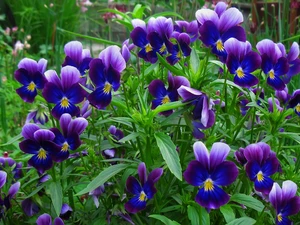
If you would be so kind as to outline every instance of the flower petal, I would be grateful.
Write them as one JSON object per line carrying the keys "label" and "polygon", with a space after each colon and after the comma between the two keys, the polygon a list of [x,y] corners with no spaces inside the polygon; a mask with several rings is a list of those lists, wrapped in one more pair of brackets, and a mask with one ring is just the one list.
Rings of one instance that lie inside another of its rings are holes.
{"label": "flower petal", "polygon": [[167,94],[167,92],[164,84],[161,80],[157,79],[158,80],[154,80],[149,84],[148,88],[151,95],[157,98],[162,98],[166,96]]}
{"label": "flower petal", "polygon": [[64,66],[66,67],[62,67],[61,72],[61,82],[63,91],[65,92],[70,89],[73,85],[74,84],[79,82],[80,78],[80,73],[78,69],[72,66]]}
{"label": "flower petal", "polygon": [[194,100],[198,98],[202,95],[204,94],[200,91],[186,86],[181,85],[183,86],[179,86],[181,87],[177,89],[178,93],[183,99],[184,102],[186,102]]}
{"label": "flower petal", "polygon": [[148,180],[152,182],[153,184],[157,182],[159,180],[163,173],[163,169],[161,168],[157,168],[153,170],[153,172],[152,170],[148,176]]}
{"label": "flower petal", "polygon": [[104,84],[102,87],[100,86],[93,92],[88,96],[88,101],[89,99],[90,104],[99,109],[103,109],[109,105],[112,99],[111,92],[107,93],[104,93],[103,88],[104,88]]}
{"label": "flower petal", "polygon": [[125,208],[129,213],[133,213],[134,214],[146,208],[146,203],[148,202],[144,201],[140,201],[139,199],[139,195],[136,195],[125,204]]}
{"label": "flower petal", "polygon": [[275,90],[279,91],[284,90],[284,89],[286,86],[284,82],[279,78],[281,77],[275,76],[273,77],[275,78],[270,78],[270,76],[268,76],[267,81],[268,85],[269,85],[275,89]]}
{"label": "flower petal", "polygon": [[244,151],[244,155],[248,162],[249,161],[256,161],[260,164],[262,161],[266,159],[266,155],[265,155],[263,150],[261,149],[260,145],[255,144],[251,144],[247,146]]}
{"label": "flower petal", "polygon": [[215,143],[214,143],[211,149],[210,154],[210,170],[213,170],[218,166],[225,160],[228,155],[230,151],[230,147],[226,144],[221,142],[217,142]]}
{"label": "flower petal", "polygon": [[126,182],[126,185],[127,191],[135,195],[139,195],[141,193],[142,189],[141,185],[140,184],[135,177],[131,176],[129,176]]}
{"label": "flower petal", "polygon": [[190,184],[197,187],[202,186],[205,181],[209,176],[208,170],[198,161],[196,160],[194,160],[189,163],[187,168],[185,172],[183,174],[185,180]]}
{"label": "flower petal", "polygon": [[257,84],[258,84],[259,81],[258,78],[253,75],[249,73],[245,73],[243,77],[241,78],[237,75],[234,76],[234,83],[242,87],[249,88]]}
{"label": "flower petal", "polygon": [[60,118],[62,114],[67,113],[71,115],[71,116],[75,116],[79,114],[80,110],[79,107],[78,107],[72,103],[69,102],[69,106],[67,107],[62,107],[60,103],[57,104],[51,111],[52,115],[57,119],[59,119]]}
{"label": "flower petal", "polygon": [[81,117],[77,118],[70,122],[69,127],[69,132],[75,132],[79,135],[82,134],[82,133],[86,128],[88,124],[88,122],[85,118]]}
{"label": "flower petal", "polygon": [[52,225],[52,219],[50,215],[46,213],[42,214],[41,217],[40,215],[36,221],[37,225]]}
{"label": "flower petal", "polygon": [[198,141],[194,143],[193,147],[194,153],[196,160],[200,162],[208,171],[210,166],[209,157],[209,153],[205,145],[200,141]]}
{"label": "flower petal", "polygon": [[21,97],[22,100],[26,102],[31,103],[33,102],[37,94],[37,90],[35,89],[32,91],[28,90],[28,86],[24,86],[22,87],[21,87],[16,90],[17,94]]}
{"label": "flower petal", "polygon": [[82,53],[83,47],[81,42],[77,41],[70,41],[64,46],[64,50],[65,54],[71,58],[77,65],[81,65],[80,64],[82,60]]}
{"label": "flower petal", "polygon": [[263,177],[265,178],[261,181],[259,181],[256,179],[254,183],[255,187],[255,190],[263,193],[264,194],[269,194],[270,190],[271,191],[273,184],[274,183],[272,179],[266,176]]}
{"label": "flower petal", "polygon": [[230,198],[228,194],[218,186],[214,185],[213,190],[205,191],[204,187],[200,189],[197,194],[195,199],[197,203],[198,203],[203,207],[204,207],[208,209],[217,209],[224,205],[228,202]]}
{"label": "flower petal", "polygon": [[219,39],[220,39],[220,35],[219,30],[218,30],[216,25],[211,21],[206,21],[199,29],[200,34],[200,38],[204,45],[208,47],[210,47],[215,46],[215,42],[216,44]]}
{"label": "flower petal", "polygon": [[102,85],[106,82],[105,71],[105,66],[102,61],[101,59],[93,59],[90,63],[90,65],[89,76],[91,80],[95,85],[97,87],[101,86]]}
{"label": "flower petal", "polygon": [[227,8],[228,5],[224,2],[218,2],[215,7],[214,10],[218,15],[219,17],[224,13]]}
{"label": "flower petal", "polygon": [[49,140],[52,141],[55,137],[54,133],[49,130],[44,129],[40,129],[38,130],[34,133],[34,137],[36,141],[40,142],[49,141]]}
{"label": "flower petal", "polygon": [[293,61],[297,59],[299,55],[299,44],[297,42],[293,42],[293,43],[288,54],[287,53],[287,58],[288,62],[289,62]]}
{"label": "flower petal", "polygon": [[238,25],[243,22],[243,16],[241,12],[236,8],[233,7],[228,9],[220,16],[219,24],[218,22],[218,28],[221,33],[223,33],[230,29],[231,28],[237,25]]}
{"label": "flower petal", "polygon": [[22,68],[26,70],[31,74],[34,74],[37,70],[38,72],[38,65],[36,61],[32,59],[28,58],[25,58],[23,59],[19,62],[18,67],[19,69]]}
{"label": "flower petal", "polygon": [[59,101],[59,104],[61,100],[64,96],[64,94],[62,90],[57,86],[53,83],[52,82],[48,82],[45,86],[42,92],[43,97],[44,97],[47,102],[57,104]]}
{"label": "flower petal", "polygon": [[120,73],[126,68],[126,63],[120,52],[120,48],[119,47],[114,45],[115,46],[110,46],[105,49],[101,52],[100,51],[99,57],[103,62],[106,68],[108,68],[111,66],[112,68]]}
{"label": "flower petal", "polygon": [[21,133],[24,138],[27,139],[35,140],[34,136],[34,132],[40,129],[39,126],[38,126],[35,124],[28,123],[30,124],[25,124],[22,129],[22,132]]}
{"label": "flower petal", "polygon": [[277,172],[278,170],[279,162],[277,158],[275,157],[277,156],[271,156],[273,157],[269,157],[262,166],[261,168],[261,172],[262,171],[264,175],[269,176],[270,176]]}
{"label": "flower petal", "polygon": [[50,82],[51,82],[55,84],[55,86],[60,87],[58,88],[62,88],[61,83],[61,81],[56,72],[57,71],[51,70],[49,70],[45,72],[45,76],[49,83]]}
{"label": "flower petal", "polygon": [[45,74],[44,73],[46,70],[47,64],[47,60],[43,58],[42,58],[38,61],[37,65],[38,63],[37,67],[38,65],[38,70],[41,74]]}
{"label": "flower petal", "polygon": [[282,198],[286,201],[290,201],[288,200],[292,198],[296,195],[297,191],[297,186],[293,181],[287,180],[282,183]]}
{"label": "flower petal", "polygon": [[144,162],[143,162],[139,164],[138,169],[138,173],[142,187],[146,182],[147,180],[147,175],[146,166]]}
{"label": "flower petal", "polygon": [[64,223],[62,219],[58,217],[54,219],[53,225],[64,225]]}
{"label": "flower petal", "polygon": [[32,166],[37,169],[40,173],[44,173],[45,169],[46,170],[52,169],[51,168],[53,164],[51,157],[47,154],[45,159],[37,157],[39,156],[37,155],[35,155],[30,158],[28,162],[28,164]]}
{"label": "flower petal", "polygon": [[260,55],[257,53],[252,51],[248,53],[247,53],[244,58],[241,64],[242,67],[244,71],[250,73],[254,71],[260,67],[262,61]]}
{"label": "flower petal", "polygon": [[69,125],[72,120],[72,118],[70,114],[66,113],[62,114],[59,120],[60,126],[60,128],[62,129],[62,133],[64,134],[65,137],[68,133],[68,129]]}
{"label": "flower petal", "polygon": [[282,201],[282,191],[278,183],[274,182],[271,190],[269,194],[269,200],[270,202],[277,211],[281,205]]}
{"label": "flower petal", "polygon": [[23,200],[21,204],[22,208],[26,215],[30,217],[39,212],[39,208],[37,204],[34,203],[31,199],[32,198],[28,198],[24,200]]}
{"label": "flower petal", "polygon": [[238,171],[237,166],[232,162],[226,161],[217,166],[216,168],[211,175],[211,179],[212,179],[215,185],[225,186],[229,185],[235,181],[238,175]]}
{"label": "flower petal", "polygon": [[13,184],[9,189],[8,194],[9,198],[13,198],[19,190],[20,188],[20,182],[17,182]]}
{"label": "flower petal", "polygon": [[147,35],[146,31],[142,28],[140,27],[136,27],[130,34],[130,36],[134,44],[139,47],[143,49],[144,49],[147,44],[148,44]]}
{"label": "flower petal", "polygon": [[202,25],[207,21],[211,21],[213,23],[217,26],[219,22],[219,18],[218,14],[214,11],[210,9],[199,9],[201,10],[197,10],[195,14],[197,21]]}
{"label": "flower petal", "polygon": [[1,188],[5,185],[7,176],[7,173],[4,171],[0,170],[0,188]]}
{"label": "flower petal", "polygon": [[258,161],[248,161],[245,167],[246,172],[248,176],[251,181],[255,181],[256,179],[256,177],[258,173],[261,169],[260,165],[259,165]]}
{"label": "flower petal", "polygon": [[286,206],[282,209],[282,214],[287,216],[291,215],[295,215],[295,214],[299,213],[300,209],[300,197],[298,196],[294,196],[293,198],[288,201]]}

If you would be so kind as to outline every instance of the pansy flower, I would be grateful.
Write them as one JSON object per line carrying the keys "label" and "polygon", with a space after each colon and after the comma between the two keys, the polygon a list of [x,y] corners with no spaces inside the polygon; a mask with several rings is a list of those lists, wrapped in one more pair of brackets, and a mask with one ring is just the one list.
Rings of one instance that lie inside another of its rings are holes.
{"label": "pansy flower", "polygon": [[48,170],[52,167],[53,163],[52,161],[54,156],[60,152],[61,147],[57,145],[53,142],[55,135],[52,131],[44,129],[40,129],[37,125],[33,124],[25,124],[22,130],[22,136],[26,139],[19,143],[20,148],[23,152],[34,155],[29,159],[28,164],[32,166],[38,170],[38,172],[42,173],[46,170]]}
{"label": "pansy flower", "polygon": [[247,163],[245,167],[248,176],[250,180],[254,182],[255,190],[263,193],[264,194],[268,194],[273,186],[273,180],[269,177],[277,172],[280,165],[275,152],[271,151],[270,146],[262,142],[255,144],[251,144],[246,147],[244,151],[244,155],[247,160]]}
{"label": "pansy flower", "polygon": [[285,88],[285,84],[280,77],[288,72],[289,68],[289,66],[287,58],[283,57],[281,52],[279,48],[273,41],[266,39],[263,40],[257,43],[256,47],[260,54],[262,59],[262,63],[261,67],[265,75],[267,75],[267,83],[276,90],[282,90]]}
{"label": "pansy flower", "polygon": [[30,217],[38,213],[40,209],[39,210],[39,206],[30,198],[28,198],[26,199],[21,202],[21,206],[25,214],[29,217]]}
{"label": "pansy flower", "polygon": [[62,206],[61,211],[59,217],[64,220],[69,220],[71,215],[73,211],[73,210],[68,204],[64,203]]}
{"label": "pansy flower", "polygon": [[275,91],[275,95],[279,100],[281,103],[285,104],[289,101],[291,97],[288,92],[288,88],[286,87],[281,91]]}
{"label": "pansy flower", "polygon": [[42,93],[47,102],[56,104],[55,105],[51,112],[53,116],[57,119],[59,119],[61,115],[68,112],[71,116],[75,116],[79,113],[80,109],[75,105],[83,101],[85,96],[85,92],[83,88],[79,85],[80,75],[79,70],[72,66],[66,66],[61,69],[61,78],[58,77],[57,73],[53,70],[49,70],[44,73],[48,81],[44,88]]}
{"label": "pansy flower", "polygon": [[[268,99],[268,103],[269,107],[268,108],[269,112],[274,112],[274,107],[276,107],[278,111],[282,112],[283,109],[280,105],[280,103],[278,99],[277,98],[273,98],[271,97],[269,98]],[[273,103],[274,100],[275,106]]]}
{"label": "pansy flower", "polygon": [[293,93],[288,105],[289,108],[293,108],[295,112],[299,117],[300,115],[300,89],[298,89],[293,92],[295,93]]}
{"label": "pansy flower", "polygon": [[126,185],[127,191],[134,195],[134,197],[129,200],[125,205],[125,209],[129,212],[132,213],[136,213],[146,208],[147,201],[153,198],[154,195],[157,191],[154,185],[159,180],[163,173],[163,169],[161,168],[154,169],[147,177],[147,173],[145,163],[140,163],[138,167],[138,172],[140,180],[140,182],[134,177],[133,176],[129,176],[127,180]]}
{"label": "pansy flower", "polygon": [[92,196],[94,203],[97,209],[99,206],[99,199],[98,201],[99,196],[100,196],[104,193],[105,189],[105,186],[104,185],[100,185],[100,186],[93,190],[94,191],[89,192],[89,195]]}
{"label": "pansy flower", "polygon": [[250,74],[261,66],[261,58],[259,54],[250,50],[253,48],[249,42],[241,42],[234,38],[230,38],[224,43],[224,47],[227,53],[227,57],[226,64],[230,73],[234,75],[234,83],[242,87],[248,88],[257,84],[258,80],[254,75]]}
{"label": "pansy flower", "polygon": [[189,35],[190,39],[191,43],[192,42],[196,41],[199,36],[198,25],[198,24],[197,20],[194,20],[190,22],[184,21],[175,21],[174,30],[175,31],[181,33],[185,33]]}
{"label": "pansy flower", "polygon": [[225,59],[227,55],[224,45],[225,41],[232,37],[236,38],[237,40],[245,42],[246,40],[246,35],[245,31],[239,24],[243,22],[243,16],[241,12],[236,8],[230,8],[226,10],[227,6],[224,2],[220,2],[215,6],[215,11],[208,9],[201,9],[196,12],[196,16],[197,20],[201,26],[200,26],[199,30],[200,34],[200,38],[205,45],[212,48],[212,52],[217,55]]}
{"label": "pansy flower", "polygon": [[64,51],[66,56],[64,61],[62,65],[62,67],[67,66],[67,65],[75,67],[79,70],[81,75],[84,76],[89,68],[89,64],[92,59],[90,55],[90,50],[88,49],[83,49],[82,43],[78,41],[70,41],[72,42],[68,42],[64,47]]}
{"label": "pansy flower", "polygon": [[[52,225],[52,219],[50,215],[46,213],[45,213],[41,215],[40,215],[36,221],[36,224],[39,225]],[[54,219],[53,224],[54,225],[64,225],[64,223],[62,219],[58,217]]]}
{"label": "pansy flower", "polygon": [[[3,211],[3,209],[4,205],[6,209],[7,210],[11,208],[11,199],[16,195],[20,188],[20,182],[15,182],[17,183],[12,184],[9,189],[7,194],[2,194],[0,197],[0,217],[4,216],[2,215]],[[0,169],[0,189],[6,184],[7,174],[5,171],[1,171]]]}
{"label": "pansy flower", "polygon": [[[177,101],[179,97],[177,90],[181,85],[183,85],[189,87],[190,85],[189,81],[184,77],[180,76],[172,76],[169,72],[168,77],[168,83],[169,85],[167,89],[166,89],[164,84],[162,80],[156,79],[158,80],[153,80],[149,85],[149,91],[151,95],[156,98],[152,101],[152,109],[155,109],[157,106],[171,102]],[[172,114],[173,110],[169,110],[164,112],[160,114],[167,116],[171,114]]]}
{"label": "pansy flower", "polygon": [[59,129],[55,128],[51,128],[50,131],[52,131],[55,135],[53,142],[60,146],[61,148],[60,152],[53,156],[53,159],[58,162],[62,161],[68,158],[69,156],[69,150],[76,150],[81,145],[81,141],[79,135],[84,131],[88,124],[87,120],[84,118],[80,117],[73,119],[72,118],[70,114],[65,113],[61,116],[59,121],[60,125],[61,131]]}
{"label": "pansy flower", "polygon": [[183,98],[183,102],[190,102],[194,107],[192,114],[193,136],[198,139],[204,138],[204,133],[200,130],[204,130],[209,128],[213,126],[215,122],[215,114],[212,108],[213,104],[213,102],[209,100],[209,99],[206,94],[199,91],[195,89],[182,85],[178,90],[179,95]]}
{"label": "pansy flower", "polygon": [[134,44],[129,44],[129,39],[126,39],[122,44],[121,53],[126,63],[129,61],[130,57],[130,51],[134,48]]}
{"label": "pansy flower", "polygon": [[181,33],[181,34],[177,32],[173,32],[171,38],[175,38],[175,39],[177,43],[173,44],[171,48],[168,49],[168,50],[170,54],[171,55],[167,56],[166,60],[172,65],[176,64],[181,58],[190,56],[191,50],[191,49],[189,45],[190,43],[190,37],[185,33]]}
{"label": "pansy flower", "polygon": [[26,102],[32,103],[34,100],[37,94],[37,89],[43,89],[45,85],[47,82],[47,80],[43,74],[44,74],[47,64],[47,60],[43,59],[41,59],[37,62],[33,60],[28,58],[24,58],[19,62],[18,66],[18,70],[15,71],[14,75],[16,80],[23,85],[23,86],[17,89],[16,91],[19,96]]}
{"label": "pansy flower", "polygon": [[[122,130],[116,128],[115,126],[111,125],[108,130],[111,135],[112,135],[113,141],[117,143],[118,141],[124,137],[124,134]],[[111,149],[107,149],[103,151],[102,150],[102,154],[105,158],[109,159],[114,158],[116,153],[116,149],[112,148]]]}
{"label": "pansy flower", "polygon": [[186,181],[190,184],[199,188],[198,192],[195,199],[197,203],[204,207],[208,209],[217,209],[228,202],[230,198],[228,194],[220,186],[227,186],[233,183],[236,179],[238,175],[238,170],[236,166],[233,162],[227,161],[225,160],[228,155],[230,151],[230,147],[227,144],[219,142],[213,144],[210,154],[206,147],[202,142],[199,141],[194,143],[193,147],[196,160],[191,161],[183,175]]}
{"label": "pansy flower", "polygon": [[284,83],[287,84],[289,83],[292,77],[300,73],[300,64],[299,53],[300,53],[299,49],[299,45],[297,42],[293,42],[293,43],[288,54],[286,52],[285,46],[281,43],[277,43],[277,45],[281,51],[282,52],[282,56],[287,58],[289,65],[289,69],[286,75],[283,75],[282,80],[283,78]]}
{"label": "pansy flower", "polygon": [[246,149],[242,148],[239,148],[239,150],[235,151],[234,155],[236,160],[243,166],[247,163],[247,160],[244,155],[244,150]]}
{"label": "pansy flower", "polygon": [[116,46],[111,46],[103,50],[99,55],[99,59],[93,59],[90,64],[89,76],[95,87],[95,89],[88,97],[89,103],[99,109],[103,109],[109,105],[112,99],[112,90],[117,91],[120,86],[120,75],[122,71],[126,68],[126,63],[123,57],[120,52],[120,48]]}
{"label": "pansy flower", "polygon": [[289,220],[288,216],[294,215],[300,212],[300,197],[296,196],[297,190],[297,185],[293,182],[289,180],[282,182],[282,187],[281,189],[278,183],[274,183],[272,188],[269,194],[269,200],[272,205],[275,208],[276,212],[276,224],[279,225],[291,225],[293,224],[291,220]]}
{"label": "pansy flower", "polygon": [[37,124],[41,124],[43,125],[48,122],[48,117],[46,113],[46,108],[42,105],[41,105],[37,108],[39,109],[31,110],[30,112],[27,116],[25,124],[26,123],[30,123],[31,120],[33,120],[33,122]]}

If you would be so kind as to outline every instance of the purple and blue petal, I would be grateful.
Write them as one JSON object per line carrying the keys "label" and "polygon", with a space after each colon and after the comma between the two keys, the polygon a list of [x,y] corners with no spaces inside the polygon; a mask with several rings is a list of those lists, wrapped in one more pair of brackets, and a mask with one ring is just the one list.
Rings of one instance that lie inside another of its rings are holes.
{"label": "purple and blue petal", "polygon": [[212,171],[216,169],[220,164],[224,162],[224,161],[228,155],[230,151],[230,147],[226,144],[221,142],[216,142],[218,143],[214,143],[211,149],[210,154],[210,171]]}
{"label": "purple and blue petal", "polygon": [[7,176],[7,173],[4,171],[0,170],[0,188],[1,188],[5,185]]}
{"label": "purple and blue petal", "polygon": [[141,196],[137,195],[135,196],[128,201],[125,205],[125,207],[126,211],[127,211],[134,214],[140,211],[145,209],[146,207],[147,202],[145,201],[140,201],[139,197]]}
{"label": "purple and blue petal", "polygon": [[228,202],[230,198],[228,194],[226,192],[216,185],[213,185],[213,190],[208,190],[206,191],[203,186],[198,192],[195,199],[197,203],[198,203],[203,207],[207,208],[208,209],[217,209],[224,205]]}
{"label": "purple and blue petal", "polygon": [[103,109],[109,105],[112,99],[112,97],[111,92],[107,93],[105,93],[103,89],[104,89],[104,85],[103,85],[101,86],[100,86],[88,96],[88,100],[90,103],[90,104],[99,109]]}
{"label": "purple and blue petal", "polygon": [[224,162],[223,162],[215,168],[211,175],[211,179],[212,179],[215,185],[224,186],[225,186],[229,185],[235,181],[238,175],[238,169],[234,163],[232,162],[226,161]]}
{"label": "purple and blue petal", "polygon": [[209,178],[209,174],[207,168],[204,167],[199,161],[195,160],[194,160],[189,163],[187,168],[185,172],[183,174],[185,180],[190,184],[197,187],[202,186],[205,181]]}
{"label": "purple and blue petal", "polygon": [[257,191],[261,192],[265,194],[269,194],[270,190],[271,191],[274,181],[270,178],[266,176],[265,175],[262,181],[258,181],[257,178],[254,183],[255,189]]}
{"label": "purple and blue petal", "polygon": [[147,175],[146,166],[144,162],[143,162],[139,164],[138,169],[138,174],[140,179],[141,185],[144,185],[146,183],[147,179]]}
{"label": "purple and blue petal", "polygon": [[221,33],[224,33],[233,27],[234,27],[242,23],[243,21],[243,14],[236,8],[228,8],[220,17],[220,19],[218,24],[218,28]]}
{"label": "purple and blue petal", "polygon": [[126,182],[126,185],[127,191],[135,195],[139,195],[141,193],[142,189],[141,185],[137,180],[135,177],[131,176],[129,176]]}
{"label": "purple and blue petal", "polygon": [[119,73],[121,73],[126,67],[126,63],[120,51],[120,49],[119,47],[114,45],[115,46],[110,46],[100,52],[99,57],[102,61],[105,66],[105,68],[109,68],[111,67],[116,71]]}

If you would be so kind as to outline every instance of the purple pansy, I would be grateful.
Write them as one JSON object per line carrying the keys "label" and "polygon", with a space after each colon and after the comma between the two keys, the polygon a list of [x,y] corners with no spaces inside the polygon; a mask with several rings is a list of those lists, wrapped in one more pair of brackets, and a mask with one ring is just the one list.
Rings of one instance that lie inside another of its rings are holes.
{"label": "purple pansy", "polygon": [[126,63],[127,62],[128,62],[130,58],[130,51],[134,48],[134,44],[129,44],[129,39],[126,39],[122,44],[122,46],[121,53]]}
{"label": "purple pansy", "polygon": [[[50,215],[46,213],[45,213],[41,215],[40,215],[36,221],[36,224],[39,225],[52,225],[52,219]],[[64,223],[62,219],[58,217],[53,221],[53,225],[64,225]]]}
{"label": "purple pansy", "polygon": [[[111,135],[112,135],[113,141],[117,143],[118,141],[124,137],[124,134],[122,130],[116,128],[115,126],[111,125],[108,130]],[[103,151],[102,154],[105,158],[109,159],[114,158],[116,153],[116,149],[107,149]]]}
{"label": "purple pansy", "polygon": [[276,224],[279,225],[293,225],[292,221],[288,219],[288,216],[297,214],[300,210],[300,197],[296,196],[297,190],[297,186],[293,181],[287,180],[282,183],[282,187],[281,189],[278,183],[274,183],[272,188],[269,194],[269,200],[276,211]]}
{"label": "purple pansy", "polygon": [[117,91],[120,86],[120,73],[126,68],[126,63],[123,57],[120,52],[120,48],[116,46],[111,46],[103,50],[99,55],[99,59],[93,59],[90,64],[90,68],[89,72],[90,78],[93,83],[96,89],[88,96],[89,103],[99,109],[103,109],[109,105],[112,99],[112,90]]}
{"label": "purple pansy", "polygon": [[53,70],[49,70],[44,73],[48,81],[44,88],[42,93],[47,102],[56,104],[55,105],[51,112],[53,116],[57,119],[59,119],[61,115],[65,113],[69,113],[70,115],[75,116],[79,113],[80,109],[75,105],[83,101],[86,93],[83,88],[79,85],[80,75],[79,70],[72,66],[66,66],[61,69],[61,78],[58,77],[57,73]]}
{"label": "purple pansy", "polygon": [[73,119],[72,118],[70,114],[65,113],[59,119],[61,131],[59,129],[55,128],[51,128],[50,131],[52,131],[55,135],[53,142],[60,146],[61,149],[60,152],[53,156],[53,159],[58,162],[62,161],[68,158],[69,156],[69,150],[76,150],[81,144],[80,135],[86,128],[88,124],[88,122],[85,118],[81,117],[80,117]]}
{"label": "purple pansy", "polygon": [[190,56],[191,50],[191,49],[189,45],[190,43],[190,37],[185,33],[173,32],[172,37],[170,38],[174,38],[176,41],[176,43],[170,46],[168,50],[170,54],[171,55],[167,56],[166,60],[172,65],[176,64],[181,58]]}
{"label": "purple pansy", "polygon": [[[149,85],[149,91],[151,95],[156,98],[152,101],[152,109],[155,109],[157,106],[171,102],[177,101],[179,97],[177,90],[181,85],[183,85],[187,87],[191,86],[190,85],[189,81],[184,77],[180,76],[172,76],[169,72],[168,77],[168,83],[169,85],[167,89],[166,89],[164,84],[162,80],[156,79],[158,80],[153,80]],[[171,114],[172,114],[173,110],[169,110],[164,112],[160,114],[167,116]]]}
{"label": "purple pansy", "polygon": [[294,76],[300,73],[300,59],[298,58],[299,56],[300,51],[299,50],[299,44],[295,42],[293,42],[293,43],[288,54],[286,54],[286,51],[285,46],[281,43],[277,43],[277,45],[281,51],[283,57],[286,57],[288,61],[289,65],[289,69],[287,73],[287,74],[282,77],[285,84],[288,84],[293,76]]}
{"label": "purple pansy", "polygon": [[271,151],[270,146],[262,142],[255,144],[251,144],[246,147],[244,151],[244,155],[247,160],[247,163],[245,167],[247,174],[251,181],[253,181],[255,186],[255,190],[263,193],[264,194],[268,194],[273,186],[273,180],[269,177],[277,172],[280,165],[275,152]]}
{"label": "purple pansy", "polygon": [[192,42],[196,41],[199,36],[198,25],[198,24],[197,20],[195,20],[190,22],[184,21],[175,21],[174,30],[175,31],[181,33],[185,33],[189,35],[190,39],[191,43]]}
{"label": "purple pansy", "polygon": [[288,72],[289,68],[289,66],[287,58],[283,57],[279,47],[272,41],[268,39],[265,39],[257,43],[256,47],[260,54],[262,59],[262,63],[261,67],[263,71],[267,76],[267,83],[276,90],[282,90],[285,88],[285,84],[280,77]]}
{"label": "purple pansy", "polygon": [[86,74],[86,70],[89,70],[89,64],[92,59],[90,55],[90,50],[88,49],[83,49],[82,43],[78,41],[70,41],[72,42],[68,42],[64,47],[64,51],[66,56],[63,65],[62,63],[62,67],[69,65],[77,68],[82,76],[84,76]]}
{"label": "purple pansy", "polygon": [[206,147],[202,142],[199,141],[194,143],[193,147],[196,160],[191,161],[183,175],[186,181],[190,184],[199,188],[198,192],[195,199],[197,203],[204,207],[208,209],[217,209],[228,202],[230,198],[228,194],[224,190],[219,187],[221,186],[226,186],[232,184],[236,179],[238,175],[238,170],[236,166],[233,162],[227,161],[225,160],[228,155],[230,151],[230,147],[227,144],[219,142],[213,144],[210,154]]}
{"label": "purple pansy", "polygon": [[261,66],[261,58],[259,54],[250,50],[253,48],[249,42],[241,42],[234,38],[230,38],[224,43],[224,47],[227,53],[227,57],[226,64],[230,73],[234,75],[234,83],[242,87],[248,88],[257,84],[258,80],[254,75],[250,74]]}
{"label": "purple pansy", "polygon": [[29,217],[30,217],[38,213],[40,209],[39,208],[37,204],[30,198],[26,198],[28,199],[23,200],[21,204],[23,210],[25,214]]}
{"label": "purple pansy", "polygon": [[[7,194],[2,194],[0,197],[0,210],[4,205],[6,209],[7,211],[10,207],[11,209],[11,202],[10,202],[12,198],[16,195],[20,188],[20,182],[15,182],[17,183],[12,184],[9,189]],[[0,189],[6,184],[7,174],[5,171],[1,171],[0,169]],[[3,212],[0,212],[0,216],[2,213]]]}
{"label": "purple pansy", "polygon": [[22,172],[21,167],[22,169],[22,164],[21,162],[17,163],[16,162],[15,160],[10,157],[9,158],[8,152],[4,152],[3,155],[3,157],[0,157],[0,169],[1,169],[7,166],[12,167],[14,166],[13,170],[11,171],[13,175],[14,178],[17,179],[21,177],[22,176]]}
{"label": "purple pansy", "polygon": [[68,220],[70,217],[73,211],[72,209],[68,204],[64,203],[62,206],[61,211],[59,217],[64,220]]}
{"label": "purple pansy", "polygon": [[285,104],[289,101],[291,97],[288,93],[288,88],[286,87],[281,91],[275,91],[275,95],[279,100],[281,103]]}
{"label": "purple pansy", "polygon": [[39,109],[32,110],[27,116],[25,124],[26,123],[30,123],[31,120],[33,120],[33,122],[37,124],[41,124],[43,125],[48,122],[48,117],[45,111],[46,111],[46,109],[45,107],[41,105],[41,106],[37,108]]}
{"label": "purple pansy", "polygon": [[42,174],[45,170],[49,170],[53,164],[53,157],[61,151],[61,147],[53,142],[55,137],[55,135],[52,131],[44,129],[40,129],[37,125],[33,124],[25,124],[22,130],[22,136],[26,139],[19,143],[20,149],[24,152],[33,155],[27,163],[37,169]]}
{"label": "purple pansy", "polygon": [[288,105],[289,108],[293,108],[295,112],[299,117],[300,115],[300,89],[298,89],[294,91]]}
{"label": "purple pansy", "polygon": [[201,26],[200,26],[199,30],[200,34],[200,38],[205,45],[212,48],[212,52],[217,55],[221,57],[226,58],[227,53],[224,47],[225,41],[232,37],[244,42],[246,41],[246,35],[245,31],[239,24],[243,22],[243,16],[241,12],[236,8],[230,8],[226,10],[227,6],[224,2],[219,2],[216,6],[215,11],[208,9],[201,9],[196,12],[196,16],[197,20]]}
{"label": "purple pansy", "polygon": [[43,74],[44,74],[47,64],[47,60],[43,59],[41,59],[37,62],[34,60],[28,58],[24,58],[19,62],[18,66],[18,70],[15,71],[14,75],[16,80],[23,85],[23,86],[17,89],[16,91],[19,96],[26,102],[32,103],[34,100],[37,94],[37,89],[43,89],[45,85],[47,82],[47,80]]}
{"label": "purple pansy", "polygon": [[[282,112],[283,110],[283,109],[280,105],[280,103],[278,99],[276,98],[274,98],[270,97],[269,99],[268,97],[268,101],[269,107],[268,108],[269,112],[273,112],[274,111],[274,107],[275,107],[276,107],[278,111]],[[276,106],[274,106],[273,102],[274,100],[275,105]]]}
{"label": "purple pansy", "polygon": [[239,150],[235,151],[234,155],[236,160],[243,166],[247,163],[247,159],[245,158],[244,153],[245,149],[243,148],[239,148]]}
{"label": "purple pansy", "polygon": [[188,87],[182,85],[178,90],[179,95],[183,98],[183,102],[191,102],[194,106],[192,117],[193,132],[193,136],[198,139],[204,138],[204,133],[200,130],[204,130],[209,128],[212,127],[215,122],[215,114],[213,110],[212,111],[213,102],[209,100],[206,94],[199,91],[195,89]]}
{"label": "purple pansy", "polygon": [[140,180],[140,182],[134,177],[133,176],[129,176],[127,180],[126,185],[127,191],[134,195],[134,197],[129,200],[125,205],[125,209],[129,212],[132,213],[136,213],[146,208],[147,201],[153,198],[154,195],[157,191],[154,185],[159,180],[163,173],[163,169],[161,168],[154,169],[147,177],[147,173],[145,163],[140,163],[138,167],[138,172]]}
{"label": "purple pansy", "polygon": [[100,185],[100,186],[93,190],[94,191],[89,192],[89,195],[92,196],[94,203],[97,209],[99,206],[99,199],[98,201],[99,196],[100,196],[104,193],[105,189],[105,186],[104,185]]}

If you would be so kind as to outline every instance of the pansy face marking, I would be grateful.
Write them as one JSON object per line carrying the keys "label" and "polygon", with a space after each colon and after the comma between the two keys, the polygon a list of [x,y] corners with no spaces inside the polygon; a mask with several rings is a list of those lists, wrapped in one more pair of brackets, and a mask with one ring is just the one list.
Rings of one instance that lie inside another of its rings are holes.
{"label": "pansy face marking", "polygon": [[32,83],[31,81],[27,87],[27,90],[31,92],[35,91],[36,86],[34,82],[32,80]]}
{"label": "pansy face marking", "polygon": [[224,47],[222,40],[219,39],[216,43],[216,47],[218,51],[222,51],[223,52],[225,50]]}

